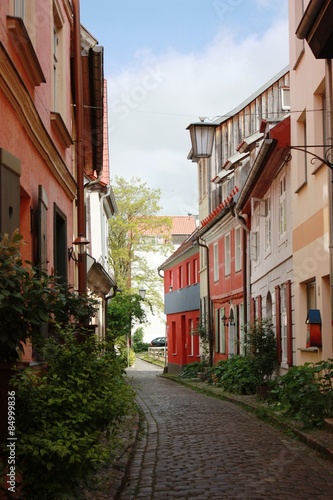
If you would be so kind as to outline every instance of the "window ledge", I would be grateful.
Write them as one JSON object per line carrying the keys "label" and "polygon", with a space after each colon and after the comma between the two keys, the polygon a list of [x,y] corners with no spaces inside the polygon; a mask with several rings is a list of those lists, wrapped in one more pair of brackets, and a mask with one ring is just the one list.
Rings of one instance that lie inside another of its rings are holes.
{"label": "window ledge", "polygon": [[302,348],[298,348],[297,350],[301,351],[302,352],[319,352],[319,348],[317,347],[306,347]]}
{"label": "window ledge", "polygon": [[22,18],[11,16],[7,16],[7,28],[16,51],[31,82],[34,86],[38,86],[42,83],[46,83],[46,80],[39,62],[35,51],[23,21]]}
{"label": "window ledge", "polygon": [[52,111],[50,115],[51,125],[53,129],[57,134],[65,148],[68,148],[73,142],[70,134],[60,114]]}

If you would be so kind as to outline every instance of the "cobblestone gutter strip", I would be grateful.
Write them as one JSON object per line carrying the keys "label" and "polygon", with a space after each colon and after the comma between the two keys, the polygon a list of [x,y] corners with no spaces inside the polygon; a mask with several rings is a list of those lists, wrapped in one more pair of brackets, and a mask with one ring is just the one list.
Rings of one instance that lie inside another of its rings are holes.
{"label": "cobblestone gutter strip", "polygon": [[90,489],[83,492],[81,497],[85,500],[119,500],[123,489],[126,484],[130,466],[135,449],[136,444],[139,438],[142,426],[142,417],[138,409],[136,414],[125,417],[120,424],[117,432],[117,436],[119,440],[112,462],[100,468],[94,476],[94,483]]}
{"label": "cobblestone gutter strip", "polygon": [[215,386],[211,386],[204,382],[198,381],[194,379],[185,379],[175,376],[167,376],[168,379],[204,393],[238,405],[246,410],[254,413],[275,425],[279,426],[281,429],[291,433],[303,442],[326,458],[333,462],[333,433],[320,429],[312,430],[305,432],[299,428],[299,423],[295,422],[287,422],[280,418],[278,414],[268,410],[269,406],[265,401],[261,401],[256,395],[235,395],[226,393],[220,388]]}

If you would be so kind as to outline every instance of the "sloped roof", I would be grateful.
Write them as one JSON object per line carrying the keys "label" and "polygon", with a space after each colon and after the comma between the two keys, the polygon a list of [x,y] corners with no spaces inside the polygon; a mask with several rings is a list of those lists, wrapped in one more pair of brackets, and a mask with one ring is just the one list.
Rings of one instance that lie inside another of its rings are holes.
{"label": "sloped roof", "polygon": [[158,268],[158,270],[164,270],[173,265],[176,260],[185,254],[190,251],[197,253],[199,252],[199,247],[192,244],[196,239],[199,234],[200,227],[197,227],[186,239],[172,254],[172,255],[167,258]]}
{"label": "sloped roof", "polygon": [[188,215],[186,216],[173,216],[171,217],[172,221],[172,229],[171,234],[174,235],[188,235],[192,234],[195,230],[197,226],[195,217],[192,215]]}

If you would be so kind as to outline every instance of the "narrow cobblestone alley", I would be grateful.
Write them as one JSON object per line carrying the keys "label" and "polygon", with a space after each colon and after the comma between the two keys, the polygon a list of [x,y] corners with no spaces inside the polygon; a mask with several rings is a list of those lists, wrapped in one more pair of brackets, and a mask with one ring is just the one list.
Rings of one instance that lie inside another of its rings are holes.
{"label": "narrow cobblestone alley", "polygon": [[137,360],[135,367],[127,370],[128,375],[138,394],[138,402],[145,416],[146,422],[142,438],[138,442],[126,487],[121,496],[122,500],[147,499],[165,500],[170,499],[213,499],[284,500],[292,498],[307,500],[318,498],[322,500],[333,500],[333,464],[302,443],[297,441],[234,405],[196,392],[158,376],[161,370],[141,360]]}

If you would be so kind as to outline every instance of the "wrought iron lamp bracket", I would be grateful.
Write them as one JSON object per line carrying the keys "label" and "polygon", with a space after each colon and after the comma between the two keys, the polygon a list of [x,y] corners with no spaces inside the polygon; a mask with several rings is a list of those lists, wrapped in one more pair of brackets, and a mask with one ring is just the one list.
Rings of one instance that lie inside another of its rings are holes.
{"label": "wrought iron lamp bracket", "polygon": [[[319,161],[327,166],[333,171],[333,165],[332,161],[329,161],[332,159],[332,155],[333,145],[307,145],[305,146],[289,146],[287,147],[291,150],[295,150],[303,152],[312,156],[312,158],[310,161],[312,165],[316,162],[314,161]],[[313,152],[308,150],[308,148],[321,148],[326,149],[324,154],[324,158]],[[290,153],[290,157],[291,159],[291,155]]]}

